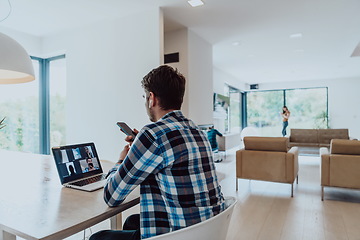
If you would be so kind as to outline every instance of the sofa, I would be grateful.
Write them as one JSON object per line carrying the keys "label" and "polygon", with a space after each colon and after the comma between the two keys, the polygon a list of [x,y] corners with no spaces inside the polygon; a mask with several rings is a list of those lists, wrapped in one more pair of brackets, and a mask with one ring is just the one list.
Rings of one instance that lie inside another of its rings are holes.
{"label": "sofa", "polygon": [[244,137],[244,148],[237,151],[236,154],[236,190],[238,190],[238,178],[254,180],[268,181],[291,184],[291,197],[293,197],[293,185],[294,181],[298,176],[299,165],[298,164],[298,148],[294,147],[288,150],[288,138],[284,137]]}
{"label": "sofa", "polygon": [[333,139],[349,139],[349,136],[348,129],[291,129],[290,132],[289,143],[289,147],[297,146],[302,147],[306,146],[307,147],[318,147],[316,148],[325,147],[330,147],[330,141]]}
{"label": "sofa", "polygon": [[327,148],[320,148],[321,162],[321,186],[322,190],[321,199],[324,200],[324,187],[336,187],[356,189],[360,189],[360,141],[355,140],[351,140],[333,139],[332,141],[331,139],[330,150]]}

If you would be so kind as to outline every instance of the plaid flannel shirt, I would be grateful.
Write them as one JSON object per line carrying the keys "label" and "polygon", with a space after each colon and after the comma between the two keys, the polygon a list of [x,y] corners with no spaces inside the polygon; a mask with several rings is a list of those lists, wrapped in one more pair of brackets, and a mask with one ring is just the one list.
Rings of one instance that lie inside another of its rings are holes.
{"label": "plaid flannel shirt", "polygon": [[118,206],[136,186],[140,184],[140,222],[142,239],[147,238],[183,228],[208,219],[224,210],[226,205],[216,176],[211,147],[206,135],[190,120],[186,119],[179,110],[167,114],[157,122],[147,125],[139,132],[122,164],[117,164],[110,172],[107,184],[104,190],[104,199],[109,206]]}

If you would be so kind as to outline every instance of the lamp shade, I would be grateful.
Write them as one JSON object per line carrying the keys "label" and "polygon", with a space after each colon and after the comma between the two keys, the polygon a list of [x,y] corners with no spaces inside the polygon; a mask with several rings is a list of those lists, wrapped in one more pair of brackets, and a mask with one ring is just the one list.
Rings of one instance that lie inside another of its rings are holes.
{"label": "lamp shade", "polygon": [[13,39],[2,33],[0,33],[0,84],[6,84],[23,83],[31,81],[35,79],[33,67],[32,62],[29,56],[24,48],[17,42]]}

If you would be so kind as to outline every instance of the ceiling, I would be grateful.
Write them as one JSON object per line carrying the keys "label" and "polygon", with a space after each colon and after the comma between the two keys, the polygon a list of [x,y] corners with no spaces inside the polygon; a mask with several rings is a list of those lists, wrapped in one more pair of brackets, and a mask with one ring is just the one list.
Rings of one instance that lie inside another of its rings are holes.
{"label": "ceiling", "polygon": [[[360,0],[203,0],[203,6],[193,8],[184,0],[30,0],[10,0],[12,11],[9,17],[0,23],[0,26],[24,32],[38,36],[45,36],[87,25],[97,21],[134,13],[160,6],[164,11],[166,31],[182,27],[187,27],[213,45],[213,61],[215,67],[249,84],[258,83],[311,80],[323,80],[343,78],[360,78],[360,61],[359,50],[353,52],[360,43]],[[0,0],[0,20],[7,15],[9,9],[8,0]],[[296,37],[289,37],[294,33]]]}

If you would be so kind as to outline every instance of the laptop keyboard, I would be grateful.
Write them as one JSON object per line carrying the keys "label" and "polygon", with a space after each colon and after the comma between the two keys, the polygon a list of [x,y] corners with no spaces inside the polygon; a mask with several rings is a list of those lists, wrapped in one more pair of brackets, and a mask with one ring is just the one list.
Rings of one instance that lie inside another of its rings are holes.
{"label": "laptop keyboard", "polygon": [[75,182],[71,183],[71,185],[80,186],[88,185],[89,184],[100,181],[104,179],[106,175],[104,174],[100,175],[99,175],[89,178]]}

